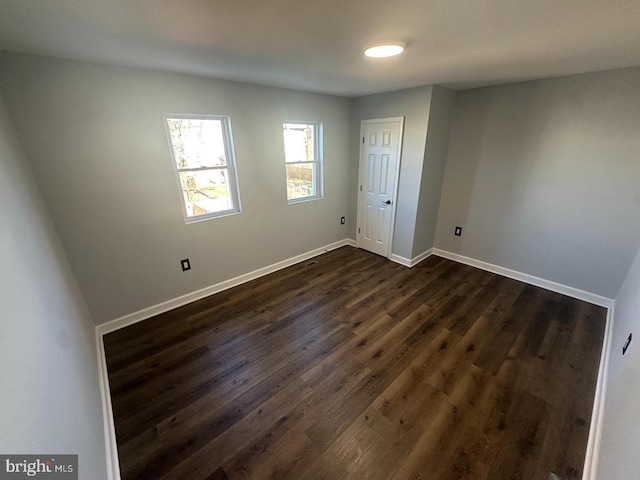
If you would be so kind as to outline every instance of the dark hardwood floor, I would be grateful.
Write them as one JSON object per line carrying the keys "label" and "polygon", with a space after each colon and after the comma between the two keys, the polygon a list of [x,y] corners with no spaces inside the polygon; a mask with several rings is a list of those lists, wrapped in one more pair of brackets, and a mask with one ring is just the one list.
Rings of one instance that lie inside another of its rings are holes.
{"label": "dark hardwood floor", "polygon": [[409,269],[362,250],[346,247],[104,336],[122,477],[126,479],[467,479],[547,479],[552,471],[567,479],[581,478],[607,311],[602,308],[434,256]]}

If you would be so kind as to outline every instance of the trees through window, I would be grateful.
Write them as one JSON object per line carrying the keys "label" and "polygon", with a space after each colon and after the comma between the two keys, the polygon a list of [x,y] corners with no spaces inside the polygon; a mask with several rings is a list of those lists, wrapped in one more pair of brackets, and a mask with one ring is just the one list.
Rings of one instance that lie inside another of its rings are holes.
{"label": "trees through window", "polygon": [[322,140],[321,123],[283,123],[287,192],[287,198],[290,203],[322,197]]}
{"label": "trees through window", "polygon": [[181,193],[185,221],[191,222],[240,212],[240,206],[232,138],[229,117],[217,116],[165,115],[166,127],[173,161]]}

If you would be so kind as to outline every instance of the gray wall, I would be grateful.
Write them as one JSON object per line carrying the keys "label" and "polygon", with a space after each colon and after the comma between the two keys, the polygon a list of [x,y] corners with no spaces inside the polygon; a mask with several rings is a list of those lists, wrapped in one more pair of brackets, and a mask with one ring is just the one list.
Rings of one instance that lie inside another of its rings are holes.
{"label": "gray wall", "polygon": [[[640,69],[628,69],[458,92],[436,234],[436,247],[615,299],[640,242],[640,134]],[[462,238],[452,236],[456,224],[464,228]]]}
{"label": "gray wall", "polygon": [[417,211],[413,246],[411,259],[425,252],[434,246],[435,234],[449,142],[451,126],[456,98],[456,92],[439,86],[434,86],[430,105],[427,132]]}
{"label": "gray wall", "polygon": [[350,203],[349,216],[353,221],[349,230],[350,238],[356,238],[357,190],[360,145],[359,140],[360,124],[362,120],[368,119],[405,116],[403,143],[398,194],[396,208],[395,230],[392,247],[392,253],[407,258],[411,258],[414,236],[426,137],[432,89],[431,85],[410,89],[361,97],[352,100],[351,129],[351,174]]}
{"label": "gray wall", "polygon": [[5,453],[32,454],[79,454],[80,479],[101,479],[106,477],[105,448],[95,346],[94,328],[31,173],[16,139],[3,101],[0,96],[0,234],[0,256],[2,263],[0,276],[0,452]]}
{"label": "gray wall", "polygon": [[[640,337],[640,264],[640,253],[639,251],[616,300],[609,368],[608,373],[603,426],[600,455],[598,463],[598,479],[634,480],[638,478],[640,463],[638,459],[638,438],[640,430],[640,413],[638,409],[638,399],[640,399]],[[633,339],[625,355],[622,355],[622,348],[629,334],[633,333]]]}
{"label": "gray wall", "polygon": [[[348,225],[340,226],[340,217],[348,214],[350,105],[349,99],[172,74],[5,53],[0,56],[0,86],[67,253],[95,321],[101,323],[346,238]],[[231,116],[243,212],[239,215],[184,225],[162,117],[163,113],[227,114]],[[283,152],[282,121],[322,121],[324,125],[324,199],[292,205],[287,204]],[[191,259],[192,271],[182,273],[179,259]]]}

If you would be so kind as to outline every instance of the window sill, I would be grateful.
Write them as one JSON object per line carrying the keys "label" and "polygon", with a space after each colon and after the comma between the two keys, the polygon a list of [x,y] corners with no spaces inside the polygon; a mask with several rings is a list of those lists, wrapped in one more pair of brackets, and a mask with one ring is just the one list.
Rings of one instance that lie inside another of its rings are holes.
{"label": "window sill", "polygon": [[185,224],[199,223],[202,222],[219,218],[240,214],[242,210],[231,210],[233,211],[228,211],[212,214],[196,216],[197,217],[188,217],[184,218]]}
{"label": "window sill", "polygon": [[295,199],[288,200],[288,204],[290,205],[292,204],[303,203],[318,200],[320,200],[324,197],[320,196],[315,196],[311,197],[307,197]]}

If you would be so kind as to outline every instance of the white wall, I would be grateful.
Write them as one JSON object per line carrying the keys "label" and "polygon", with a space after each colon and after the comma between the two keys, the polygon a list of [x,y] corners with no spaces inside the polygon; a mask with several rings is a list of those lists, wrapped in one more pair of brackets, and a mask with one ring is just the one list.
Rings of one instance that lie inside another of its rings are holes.
{"label": "white wall", "polygon": [[93,325],[32,175],[16,138],[3,101],[0,96],[0,257],[3,261],[0,274],[0,452],[7,454],[79,454],[80,479],[101,479],[106,477],[105,448]]}
{"label": "white wall", "polygon": [[401,116],[405,117],[399,184],[396,208],[395,228],[391,253],[410,259],[412,254],[420,187],[431,98],[432,86],[421,87],[356,98],[352,100],[351,129],[351,163],[350,216],[354,221],[349,230],[351,238],[356,238],[357,190],[360,145],[359,138],[361,120]]}
{"label": "white wall", "polygon": [[[409,260],[425,252],[433,246],[443,179],[445,168],[453,109],[455,104],[456,92],[439,86],[426,86],[355,98],[352,102],[351,145],[351,169],[350,216],[354,218],[357,214],[357,186],[360,144],[359,137],[361,120],[401,116],[405,117],[403,141],[392,253]],[[351,238],[355,238],[357,225],[352,223],[350,229]]]}
{"label": "white wall", "polygon": [[[614,299],[640,243],[640,105],[640,69],[636,68],[500,86],[458,92],[435,241],[436,247]],[[463,236],[456,238],[453,234],[455,225],[463,226]]]}
{"label": "white wall", "polygon": [[[340,217],[348,214],[350,105],[349,99],[181,75],[6,53],[0,56],[0,87],[61,238],[94,320],[99,324],[346,238],[348,225],[340,225]],[[226,114],[231,116],[243,212],[238,215],[185,225],[163,124],[162,113]],[[289,206],[286,197],[282,121],[322,121],[324,125],[324,199]],[[179,260],[189,257],[193,270],[183,274]]]}
{"label": "white wall", "polygon": [[448,150],[451,126],[456,98],[456,92],[439,86],[434,86],[430,104],[424,156],[417,209],[415,230],[412,251],[412,258],[416,257],[430,249],[434,246],[434,241]]}
{"label": "white wall", "polygon": [[[98,324],[347,237],[355,238],[360,120],[405,115],[404,142],[393,253],[410,259],[432,245],[437,210],[436,247],[613,298],[618,294],[599,473],[599,478],[634,479],[634,442],[640,421],[633,408],[640,393],[634,382],[640,374],[634,344],[625,358],[619,354],[623,343],[640,318],[640,253],[626,275],[640,243],[640,68],[470,90],[457,93],[430,86],[358,98],[354,100],[150,71],[6,53],[0,55],[0,90],[7,104],[0,104],[0,253],[4,260],[0,292],[3,324],[0,339],[2,430],[0,448],[5,452],[79,452],[82,470],[104,477],[104,443],[91,323],[80,287]],[[243,214],[189,225],[184,225],[162,121],[162,113],[231,114],[243,208]],[[290,206],[286,203],[281,126],[282,121],[319,121],[324,123],[325,199]],[[75,281],[49,216],[50,211],[80,286]],[[190,257],[193,271],[181,273],[179,259]],[[29,159],[45,201],[25,164]],[[452,236],[455,225],[464,227],[463,238]],[[338,224],[341,215],[348,215],[347,226]]]}
{"label": "white wall", "polygon": [[[640,414],[638,407],[640,399],[640,252],[639,250],[616,300],[608,374],[603,427],[598,464],[598,479],[633,480],[637,479],[640,468],[640,460],[638,456],[638,446],[640,442]],[[622,348],[630,332],[634,335],[625,356],[622,355]]]}

